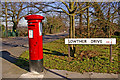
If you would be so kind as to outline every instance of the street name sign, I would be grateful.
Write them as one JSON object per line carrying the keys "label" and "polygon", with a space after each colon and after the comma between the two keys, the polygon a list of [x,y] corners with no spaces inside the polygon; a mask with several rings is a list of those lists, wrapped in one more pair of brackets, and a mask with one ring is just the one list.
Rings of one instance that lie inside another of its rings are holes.
{"label": "street name sign", "polygon": [[116,44],[116,38],[65,38],[65,44],[106,44],[107,45],[112,44]]}

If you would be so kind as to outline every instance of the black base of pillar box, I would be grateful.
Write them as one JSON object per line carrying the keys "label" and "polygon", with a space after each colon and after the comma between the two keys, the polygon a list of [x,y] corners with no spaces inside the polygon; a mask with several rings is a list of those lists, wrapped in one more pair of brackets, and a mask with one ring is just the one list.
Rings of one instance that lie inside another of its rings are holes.
{"label": "black base of pillar box", "polygon": [[29,61],[30,67],[30,71],[32,72],[36,72],[40,73],[43,72],[43,59],[39,60],[31,60]]}

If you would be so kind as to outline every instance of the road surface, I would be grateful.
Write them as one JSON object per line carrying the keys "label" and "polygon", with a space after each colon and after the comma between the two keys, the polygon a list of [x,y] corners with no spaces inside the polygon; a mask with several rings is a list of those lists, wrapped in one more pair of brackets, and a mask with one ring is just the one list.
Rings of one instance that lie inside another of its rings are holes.
{"label": "road surface", "polygon": [[[8,38],[3,38],[2,41],[2,47],[3,49],[7,49],[13,47],[28,47],[28,37],[17,37],[13,38],[10,38],[6,39]],[[69,34],[67,33],[59,33],[61,34],[57,34],[45,35],[43,37],[43,43],[45,43],[53,41],[58,39],[63,38]]]}

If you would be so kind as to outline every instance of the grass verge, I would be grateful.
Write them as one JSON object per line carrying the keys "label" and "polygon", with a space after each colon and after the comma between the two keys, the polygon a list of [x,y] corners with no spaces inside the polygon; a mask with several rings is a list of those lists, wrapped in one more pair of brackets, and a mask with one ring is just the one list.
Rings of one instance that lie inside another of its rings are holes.
{"label": "grass verge", "polygon": [[[109,47],[110,49],[109,45],[76,45],[76,53],[74,58],[70,57],[72,58],[67,57],[68,51],[68,45],[65,45],[64,40],[65,39],[61,39],[48,43],[44,44],[43,47],[44,62],[44,66],[47,68],[52,69],[65,70],[70,71],[83,73],[84,72],[91,72],[108,73],[117,73],[119,72],[118,61],[118,55],[120,55],[119,51],[120,51],[119,47],[120,38],[117,38],[117,44],[112,46],[113,56],[112,54],[113,60],[114,61],[110,63],[109,60]],[[25,61],[29,62],[28,61],[29,57],[29,51],[25,51],[20,57],[20,58],[17,62],[16,64],[21,66],[25,67]]]}

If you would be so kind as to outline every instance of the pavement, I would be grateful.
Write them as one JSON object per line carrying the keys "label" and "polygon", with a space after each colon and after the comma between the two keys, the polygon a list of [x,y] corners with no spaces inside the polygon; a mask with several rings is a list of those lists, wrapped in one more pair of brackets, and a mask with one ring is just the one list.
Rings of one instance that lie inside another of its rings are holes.
{"label": "pavement", "polygon": [[[0,70],[1,73],[2,71],[2,74],[0,76],[2,76],[2,80],[51,80],[49,79],[54,80],[119,80],[118,77],[119,77],[118,74],[114,74],[100,73],[89,72],[81,74],[82,73],[73,72],[62,70],[48,69],[44,69],[44,72],[40,74],[32,73],[27,70],[24,69],[19,66],[15,65],[15,63],[17,59],[21,54],[22,53],[27,50],[29,49],[28,42],[28,38],[26,37],[18,37],[14,38],[9,38],[7,39],[5,38],[1,40],[0,38],[0,43],[2,43],[2,45],[1,47],[0,45],[0,55],[3,55],[0,58],[0,62],[2,66],[2,70]],[[59,34],[47,35],[43,36],[43,43],[45,43],[59,39],[64,37],[68,35],[68,33],[63,33]],[[2,47],[2,49],[1,48]]]}

